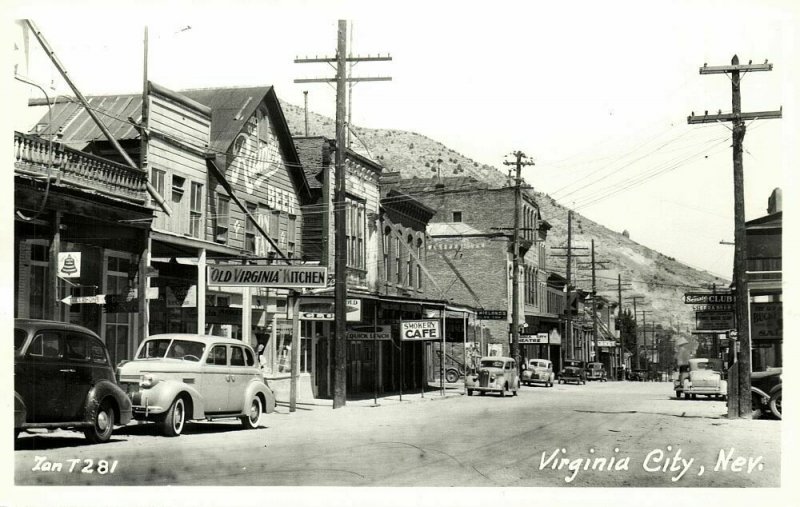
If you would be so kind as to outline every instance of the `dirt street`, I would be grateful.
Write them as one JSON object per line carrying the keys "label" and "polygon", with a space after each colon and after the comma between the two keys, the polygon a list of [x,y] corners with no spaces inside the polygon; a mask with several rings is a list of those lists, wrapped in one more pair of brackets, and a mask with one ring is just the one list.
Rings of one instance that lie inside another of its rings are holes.
{"label": "dirt street", "polygon": [[[381,400],[377,408],[369,401],[349,402],[343,409],[333,410],[328,406],[303,406],[291,415],[285,407],[262,419],[262,428],[244,432],[238,422],[194,423],[178,439],[156,436],[153,425],[134,425],[118,429],[111,444],[86,446],[81,435],[63,431],[19,437],[14,455],[16,485],[166,485],[363,486],[620,487],[780,487],[782,422],[774,420],[727,420],[724,401],[675,399],[669,383],[610,382],[546,387],[523,387],[518,397],[464,396],[451,389],[444,399],[438,392],[419,393]],[[97,461],[105,459],[114,470],[99,474]],[[32,470],[52,463],[63,463],[60,471]],[[93,460],[94,473],[80,473],[86,459]],[[79,460],[79,466],[69,471],[69,464]]]}

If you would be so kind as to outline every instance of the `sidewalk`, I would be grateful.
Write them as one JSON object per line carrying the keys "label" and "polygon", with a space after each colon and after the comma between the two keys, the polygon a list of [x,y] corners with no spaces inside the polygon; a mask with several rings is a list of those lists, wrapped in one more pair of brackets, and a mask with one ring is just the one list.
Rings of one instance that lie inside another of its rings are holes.
{"label": "sidewalk", "polygon": [[[366,395],[360,394],[355,397],[348,397],[344,406],[367,407],[376,407],[416,402],[431,401],[464,396],[464,386],[463,382],[449,384],[445,383],[443,392],[439,383],[430,382],[424,393],[420,391],[403,392],[401,397],[400,392],[387,392],[378,394],[377,398],[373,395]],[[320,399],[301,396],[296,403],[296,408],[298,412],[312,411],[321,408],[333,408],[333,399]],[[288,389],[273,389],[276,396],[277,412],[289,411],[289,394]]]}

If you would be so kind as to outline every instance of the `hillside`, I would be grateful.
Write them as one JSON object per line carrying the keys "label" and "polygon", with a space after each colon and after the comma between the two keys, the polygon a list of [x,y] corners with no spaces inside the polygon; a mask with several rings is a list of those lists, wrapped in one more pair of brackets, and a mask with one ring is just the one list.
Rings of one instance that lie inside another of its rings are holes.
{"label": "hillside", "polygon": [[[695,269],[636,242],[619,232],[613,231],[574,212],[573,217],[573,246],[590,247],[591,239],[595,240],[596,259],[604,261],[602,270],[596,272],[598,292],[614,301],[618,299],[616,286],[618,273],[624,282],[630,282],[630,289],[623,292],[623,297],[642,296],[644,300],[637,301],[637,309],[651,311],[646,317],[648,323],[654,322],[668,329],[679,330],[685,334],[695,326],[694,315],[690,306],[683,304],[682,296],[684,292],[712,286],[725,287],[729,282],[707,272]],[[404,178],[428,178],[436,175],[437,164],[442,176],[470,176],[496,187],[511,184],[507,174],[494,167],[479,163],[426,136],[407,131],[353,127],[352,149],[384,165],[387,170],[400,172]],[[547,195],[536,193],[536,199],[539,204],[543,218],[552,225],[547,242],[550,247],[567,245],[567,210]],[[309,135],[323,135],[333,138],[335,129],[334,120],[309,112]],[[285,103],[281,103],[293,135],[304,135],[304,113],[302,108]],[[578,286],[587,290],[591,289],[591,270],[587,268],[578,271]],[[548,262],[551,270],[564,274],[563,263],[549,257]]]}

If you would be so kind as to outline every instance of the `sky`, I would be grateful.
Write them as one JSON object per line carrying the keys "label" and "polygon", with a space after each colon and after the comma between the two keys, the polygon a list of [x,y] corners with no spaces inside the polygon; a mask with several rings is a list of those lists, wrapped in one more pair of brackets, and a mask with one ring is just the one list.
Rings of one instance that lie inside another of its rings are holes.
{"label": "sky", "polygon": [[[791,187],[796,135],[795,99],[798,11],[792,1],[547,2],[379,2],[170,2],[168,9],[146,1],[137,9],[109,9],[106,2],[80,2],[71,6],[30,2],[19,10],[6,8],[8,18],[28,17],[34,20],[84,95],[139,92],[142,86],[144,26],[148,26],[148,77],[172,89],[273,84],[280,99],[302,106],[304,89],[309,92],[309,110],[332,117],[335,113],[335,89],[329,84],[294,84],[296,78],[334,76],[334,68],[327,64],[295,64],[294,58],[335,55],[338,19],[351,20],[349,52],[359,55],[391,54],[392,62],[359,63],[352,69],[352,76],[392,76],[392,82],[357,83],[352,94],[352,122],[358,126],[416,131],[480,162],[500,168],[511,152],[521,150],[536,164],[522,169],[526,183],[589,218],[682,262],[730,279],[734,248],[719,241],[733,242],[733,185],[730,129],[725,124],[687,125],[688,114],[731,110],[731,88],[727,75],[699,75],[701,65],[726,65],[736,53],[742,62],[774,62],[774,71],[746,74],[742,82],[742,111],[787,110],[784,119],[755,121],[748,125],[744,154],[746,219],[765,216],[768,197],[775,187]],[[35,40],[30,38],[27,75],[54,94],[72,94]],[[27,130],[36,119],[24,111],[25,97],[15,101],[14,129]],[[41,95],[31,87],[21,87],[33,97]]]}

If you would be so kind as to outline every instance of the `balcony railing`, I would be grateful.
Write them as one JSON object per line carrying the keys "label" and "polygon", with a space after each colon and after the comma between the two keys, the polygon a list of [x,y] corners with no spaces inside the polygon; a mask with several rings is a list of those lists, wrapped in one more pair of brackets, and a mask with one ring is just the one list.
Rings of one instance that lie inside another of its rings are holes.
{"label": "balcony railing", "polygon": [[46,178],[48,174],[48,166],[51,162],[50,177],[55,184],[71,186],[142,204],[146,199],[146,175],[142,171],[67,147],[57,142],[50,143],[43,138],[14,132],[14,172],[38,178]]}

